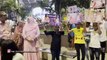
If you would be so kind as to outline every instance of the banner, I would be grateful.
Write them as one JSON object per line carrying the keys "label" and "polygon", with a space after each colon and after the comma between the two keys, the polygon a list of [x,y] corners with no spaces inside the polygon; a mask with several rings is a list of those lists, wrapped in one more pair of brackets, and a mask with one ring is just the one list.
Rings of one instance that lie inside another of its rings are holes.
{"label": "banner", "polygon": [[60,25],[59,16],[58,18],[56,14],[47,14],[48,17],[50,21],[49,22],[50,25],[55,26],[57,25],[58,27]]}
{"label": "banner", "polygon": [[69,14],[70,13],[74,13],[78,12],[78,8],[75,4],[74,6],[69,6],[68,9]]}
{"label": "banner", "polygon": [[83,10],[83,9],[78,7],[75,5],[76,6],[72,6],[68,7],[68,13],[69,11],[68,15],[67,13],[68,21],[70,24],[74,24],[78,22],[81,22],[83,19],[83,12],[82,14]]}
{"label": "banner", "polygon": [[100,8],[104,7],[105,1],[106,0],[92,0],[90,6],[90,8]]}
{"label": "banner", "polygon": [[76,23],[77,13],[69,13],[68,15],[68,19],[70,24]]}
{"label": "banner", "polygon": [[84,18],[85,16],[84,21],[89,22],[101,22],[104,16],[104,9],[99,9],[95,10],[93,9],[89,10],[91,9],[85,9]]}

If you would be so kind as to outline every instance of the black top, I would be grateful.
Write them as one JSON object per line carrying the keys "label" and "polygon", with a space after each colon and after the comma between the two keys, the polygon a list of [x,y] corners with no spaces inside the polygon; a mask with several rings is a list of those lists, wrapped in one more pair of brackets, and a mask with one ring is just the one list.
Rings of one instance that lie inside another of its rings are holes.
{"label": "black top", "polygon": [[60,48],[61,46],[61,35],[64,35],[64,31],[57,31],[59,32],[51,31],[44,31],[46,35],[51,35],[52,36],[51,49]]}

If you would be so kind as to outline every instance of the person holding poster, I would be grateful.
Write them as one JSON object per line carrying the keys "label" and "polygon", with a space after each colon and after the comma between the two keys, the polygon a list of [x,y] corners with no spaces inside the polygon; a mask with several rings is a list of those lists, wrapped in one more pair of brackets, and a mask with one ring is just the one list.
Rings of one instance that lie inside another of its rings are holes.
{"label": "person holding poster", "polygon": [[[100,36],[102,32],[101,31],[99,27],[99,23],[95,22],[93,23],[93,29],[95,30],[91,31],[91,38],[90,38],[89,49],[90,49],[90,60],[95,60],[95,57],[96,57],[96,60],[100,60],[100,48],[102,47],[100,46]],[[94,56],[96,56],[94,57]]]}
{"label": "person holding poster", "polygon": [[61,36],[64,35],[64,31],[60,31],[59,28],[59,26],[54,26],[54,31],[47,31],[45,27],[44,28],[44,33],[47,35],[51,35],[52,37],[51,47],[50,48],[52,56],[52,60],[60,60],[60,56],[61,46]]}
{"label": "person holding poster", "polygon": [[101,60],[105,60],[106,45],[107,38],[106,34],[107,28],[106,29],[107,21],[106,22],[104,17],[103,20],[100,24],[100,28],[102,33],[100,36],[101,48]]}
{"label": "person holding poster", "polygon": [[80,60],[80,51],[81,50],[82,55],[82,59],[81,60],[86,60],[85,59],[85,45],[84,32],[86,32],[85,24],[83,29],[83,27],[81,27],[81,23],[79,21],[76,25],[76,28],[74,28],[70,30],[68,28],[68,32],[74,32],[74,39],[73,44],[75,44],[75,48],[77,53],[77,60]]}

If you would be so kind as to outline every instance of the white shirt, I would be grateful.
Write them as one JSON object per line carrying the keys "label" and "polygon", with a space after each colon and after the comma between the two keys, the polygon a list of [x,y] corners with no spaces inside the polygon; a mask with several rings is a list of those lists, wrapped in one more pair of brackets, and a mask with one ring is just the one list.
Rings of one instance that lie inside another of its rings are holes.
{"label": "white shirt", "polygon": [[100,36],[97,32],[92,31],[91,33],[90,44],[89,42],[89,47],[96,48],[100,48],[101,47],[100,44],[100,38],[99,40]]}
{"label": "white shirt", "polygon": [[25,60],[23,55],[19,53],[16,53],[13,57],[13,59],[11,60]]}
{"label": "white shirt", "polygon": [[100,41],[102,42],[107,41],[107,36],[106,35],[107,27],[106,29],[107,22],[106,24],[104,20],[100,26],[100,29],[102,33],[100,36]]}
{"label": "white shirt", "polygon": [[95,22],[101,22],[102,20],[102,14],[99,12],[97,12],[95,16]]}
{"label": "white shirt", "polygon": [[86,29],[87,32],[84,34],[85,36],[86,41],[88,39],[89,41],[90,37],[90,28],[89,27],[87,28]]}
{"label": "white shirt", "polygon": [[11,34],[11,28],[9,24],[9,23],[6,22],[3,26],[0,22],[0,38],[7,39],[9,39]]}

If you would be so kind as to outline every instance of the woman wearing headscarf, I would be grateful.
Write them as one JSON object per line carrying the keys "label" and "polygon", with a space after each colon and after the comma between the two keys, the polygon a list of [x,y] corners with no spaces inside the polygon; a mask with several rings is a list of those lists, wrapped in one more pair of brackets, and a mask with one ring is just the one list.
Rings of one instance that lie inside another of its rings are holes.
{"label": "woman wearing headscarf", "polygon": [[24,39],[24,51],[32,51],[30,52],[35,51],[37,52],[35,53],[24,53],[25,60],[40,60],[40,58],[38,48],[39,48],[38,45],[38,38],[40,34],[39,28],[37,22],[36,21],[33,17],[29,17],[28,16],[27,21],[24,26],[23,29],[22,35]]}

